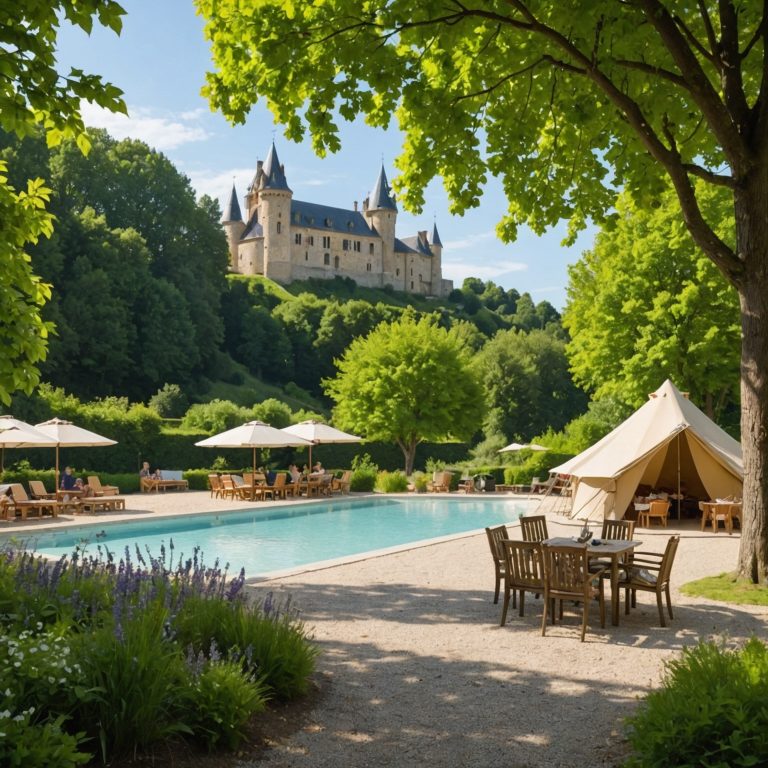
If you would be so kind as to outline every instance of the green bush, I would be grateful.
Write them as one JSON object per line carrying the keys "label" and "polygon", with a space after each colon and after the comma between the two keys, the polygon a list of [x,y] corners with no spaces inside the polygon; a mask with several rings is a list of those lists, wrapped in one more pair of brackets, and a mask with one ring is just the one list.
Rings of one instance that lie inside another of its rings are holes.
{"label": "green bush", "polygon": [[195,670],[188,688],[188,710],[183,721],[191,728],[194,738],[205,744],[209,751],[220,744],[234,750],[245,736],[244,727],[252,715],[265,709],[266,704],[265,689],[251,674],[244,671],[241,663],[222,659],[208,660],[200,653],[199,660],[200,669]]}
{"label": "green bush", "polygon": [[375,490],[384,493],[401,493],[407,491],[408,487],[408,480],[406,476],[403,472],[398,470],[391,472],[385,470],[378,473],[375,485]]}
{"label": "green bush", "polygon": [[376,481],[378,469],[377,465],[373,463],[369,454],[364,454],[361,456],[356,456],[352,462],[352,472],[350,480],[350,491],[373,491]]}
{"label": "green bush", "polygon": [[149,407],[155,410],[162,418],[181,418],[189,407],[189,402],[187,397],[182,391],[178,384],[171,384],[167,383],[149,400]]}
{"label": "green bush", "polygon": [[684,649],[681,658],[668,662],[661,688],[650,693],[634,715],[627,719],[629,740],[634,752],[626,764],[627,768],[676,768],[680,766],[704,766],[710,768],[729,768],[733,766],[768,766],[768,730],[766,726],[766,704],[768,700],[768,647],[754,637],[740,650],[729,650],[713,642],[702,642],[691,648]]}
{"label": "green bush", "polygon": [[426,491],[429,480],[429,477],[426,473],[417,471],[413,473],[411,480],[415,491],[420,493]]}

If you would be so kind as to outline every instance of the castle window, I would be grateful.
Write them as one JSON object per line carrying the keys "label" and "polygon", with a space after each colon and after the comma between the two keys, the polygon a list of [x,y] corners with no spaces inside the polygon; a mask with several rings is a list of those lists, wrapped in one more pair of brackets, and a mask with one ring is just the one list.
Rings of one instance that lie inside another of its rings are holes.
{"label": "castle window", "polygon": [[314,236],[312,235],[308,235],[307,241],[310,246],[314,246]]}
{"label": "castle window", "polygon": [[276,227],[277,234],[280,234],[281,232],[281,223],[282,222],[278,221]]}
{"label": "castle window", "polygon": [[296,233],[295,236],[295,244],[296,244],[300,245],[302,241],[302,234],[300,233]]}
{"label": "castle window", "polygon": [[354,222],[350,220],[350,221],[347,222],[348,229],[350,230],[354,229]]}
{"label": "castle window", "polygon": [[328,217],[327,217],[324,222],[326,227],[331,227],[332,225],[332,219]]}
{"label": "castle window", "polygon": [[330,248],[331,244],[331,240],[330,236],[323,236],[322,242],[323,248]]}
{"label": "castle window", "polygon": [[334,266],[337,270],[339,268],[340,262],[340,258],[337,254],[334,258]]}
{"label": "castle window", "polygon": [[298,224],[300,223],[301,217],[300,213],[299,212],[295,212],[293,218],[295,223]]}
{"label": "castle window", "polygon": [[305,252],[305,261],[308,261],[308,252]]}
{"label": "castle window", "polygon": [[330,265],[330,255],[329,253],[325,253],[324,256],[324,265]]}
{"label": "castle window", "polygon": [[420,273],[418,276],[420,282],[424,281],[422,280],[422,276]]}
{"label": "castle window", "polygon": [[361,252],[361,242],[359,241],[354,241],[353,246],[353,250],[356,252]]}
{"label": "castle window", "polygon": [[346,239],[344,239],[342,243],[342,250],[347,251],[349,250],[350,241]]}
{"label": "castle window", "polygon": [[411,267],[410,271],[410,275],[412,278],[413,274],[413,270]]}
{"label": "castle window", "polygon": [[373,255],[374,253],[374,243],[370,242],[372,243],[369,243],[369,255]]}
{"label": "castle window", "polygon": [[373,271],[372,270],[372,266],[369,262],[366,266],[366,270],[369,272]]}
{"label": "castle window", "polygon": [[396,276],[399,276],[400,274],[400,270],[398,267],[396,270]]}

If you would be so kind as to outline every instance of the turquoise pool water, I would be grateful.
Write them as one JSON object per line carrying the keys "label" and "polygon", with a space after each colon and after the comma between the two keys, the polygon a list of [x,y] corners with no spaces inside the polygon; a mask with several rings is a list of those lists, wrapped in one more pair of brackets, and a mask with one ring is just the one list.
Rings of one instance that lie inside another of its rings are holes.
{"label": "turquoise pool water", "polygon": [[70,554],[77,546],[95,554],[98,544],[120,557],[128,546],[133,554],[137,544],[144,553],[147,547],[153,555],[159,556],[161,545],[169,546],[173,542],[175,555],[191,556],[195,547],[200,547],[206,563],[211,566],[217,557],[222,565],[229,564],[231,573],[244,568],[247,578],[317,562],[454,534],[514,521],[536,502],[506,498],[374,498],[335,500],[326,502],[169,518],[71,527],[32,534],[26,543],[40,553],[55,556]]}

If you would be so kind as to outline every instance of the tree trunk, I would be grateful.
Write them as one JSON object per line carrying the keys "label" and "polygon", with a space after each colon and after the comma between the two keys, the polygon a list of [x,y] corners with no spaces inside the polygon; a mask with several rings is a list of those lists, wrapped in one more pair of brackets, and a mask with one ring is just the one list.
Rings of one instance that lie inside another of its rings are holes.
{"label": "tree trunk", "polygon": [[405,466],[405,474],[409,477],[413,472],[416,448],[419,441],[413,440],[411,441],[398,441],[398,444],[404,454]]}
{"label": "tree trunk", "polygon": [[743,190],[736,191],[736,212],[737,252],[745,261],[745,277],[738,286],[740,301],[742,329],[741,382],[741,439],[744,465],[743,516],[737,575],[763,584],[768,583],[768,529],[766,517],[768,498],[768,217],[766,217],[768,185],[763,177],[763,183],[756,181]]}

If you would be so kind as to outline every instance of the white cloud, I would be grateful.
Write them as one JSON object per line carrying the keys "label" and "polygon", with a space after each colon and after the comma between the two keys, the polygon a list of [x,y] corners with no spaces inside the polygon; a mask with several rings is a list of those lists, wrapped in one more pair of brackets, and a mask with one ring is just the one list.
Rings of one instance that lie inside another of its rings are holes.
{"label": "white cloud", "polygon": [[496,233],[492,230],[477,234],[469,235],[467,237],[457,240],[449,241],[444,244],[444,250],[454,252],[460,250],[464,250],[476,247],[479,242],[496,238]]}
{"label": "white cloud", "polygon": [[119,139],[130,138],[143,141],[158,150],[163,151],[175,149],[185,144],[206,140],[211,135],[201,127],[193,124],[201,115],[189,112],[168,116],[157,116],[150,110],[138,107],[129,107],[129,116],[112,112],[87,102],[82,102],[81,109],[84,120],[87,126],[106,129],[112,137]]}
{"label": "white cloud", "polygon": [[238,196],[238,200],[242,206],[245,192],[253,177],[256,168],[250,167],[240,167],[219,171],[212,171],[208,169],[182,170],[189,179],[198,196],[206,194],[214,198],[218,198],[223,208],[229,198],[233,182],[234,182]]}
{"label": "white cloud", "polygon": [[455,262],[443,260],[442,268],[443,276],[448,279],[452,279],[456,285],[460,285],[466,277],[470,276],[479,278],[485,281],[490,280],[496,281],[502,276],[517,272],[522,272],[528,270],[528,265],[521,262],[504,262],[491,265],[483,265],[465,261]]}

